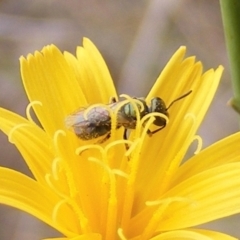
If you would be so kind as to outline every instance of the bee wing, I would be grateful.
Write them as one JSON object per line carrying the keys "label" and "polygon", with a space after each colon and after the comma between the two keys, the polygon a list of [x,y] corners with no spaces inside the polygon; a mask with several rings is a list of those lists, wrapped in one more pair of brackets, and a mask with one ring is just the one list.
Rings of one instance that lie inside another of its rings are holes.
{"label": "bee wing", "polygon": [[65,119],[65,124],[67,128],[78,127],[83,127],[87,125],[88,124],[88,120],[85,119],[83,115],[83,111],[80,111],[76,112],[67,116]]}

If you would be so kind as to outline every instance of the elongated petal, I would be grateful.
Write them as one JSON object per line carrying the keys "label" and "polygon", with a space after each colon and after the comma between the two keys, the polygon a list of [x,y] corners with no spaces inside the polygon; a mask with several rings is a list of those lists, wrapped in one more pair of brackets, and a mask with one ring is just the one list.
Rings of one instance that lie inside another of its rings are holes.
{"label": "elongated petal", "polygon": [[92,42],[88,39],[84,37],[83,43],[83,47],[79,47],[77,50],[77,56],[81,70],[81,78],[78,79],[84,92],[88,92],[87,97],[88,95],[88,102],[92,104],[95,103],[103,103],[107,104],[112,96],[117,98],[117,94],[113,82],[106,64],[98,50]]}
{"label": "elongated petal", "polygon": [[211,231],[207,230],[201,230],[195,229],[197,230],[192,229],[188,229],[186,230],[179,230],[163,233],[155,237],[151,238],[151,240],[165,240],[169,239],[180,240],[237,240],[237,239],[228,235],[218,232]]}
{"label": "elongated petal", "polygon": [[191,229],[191,231],[195,232],[208,236],[212,239],[217,240],[237,240],[237,238],[231,236],[220,232],[218,232],[202,229]]}
{"label": "elongated petal", "polygon": [[101,240],[102,238],[100,234],[96,233],[90,233],[88,234],[83,234],[83,235],[71,238],[52,238],[42,239],[45,240]]}
{"label": "elongated petal", "polygon": [[167,215],[162,220],[161,226],[158,227],[162,230],[171,229],[178,225],[178,228],[183,228],[201,224],[207,222],[220,218],[235,214],[240,212],[240,162],[234,163],[224,164],[218,167],[212,168],[201,173],[197,174],[181,183],[168,192],[165,196],[166,198],[176,196],[186,199],[186,202],[181,204],[174,204],[170,205],[167,211]]}
{"label": "elongated petal", "polygon": [[213,240],[209,237],[199,233],[193,232],[190,230],[177,230],[179,231],[174,231],[163,233],[157,236],[150,239],[151,240],[173,240],[171,239],[178,240]]}
{"label": "elongated petal", "polygon": [[147,206],[144,211],[138,215],[134,217],[131,221],[130,227],[132,234],[137,235],[137,231],[146,227],[150,221],[149,218],[154,218],[156,222],[159,222],[158,227],[158,231],[167,231],[194,226],[224,217],[238,213],[240,210],[240,194],[239,190],[240,186],[240,163],[229,163],[203,172],[195,175],[171,189],[157,201],[158,205],[154,205],[155,201],[148,200],[154,204]]}
{"label": "elongated petal", "polygon": [[181,166],[179,168],[177,172],[173,178],[171,184],[173,186],[198,173],[211,168],[232,162],[240,162],[240,150],[239,146],[240,138],[240,132],[230,136],[212,145],[199,153],[187,161]]}
{"label": "elongated petal", "polygon": [[148,102],[151,98],[158,96],[163,98],[164,99],[168,99],[170,98],[166,96],[172,95],[172,91],[174,91],[174,87],[172,87],[168,84],[173,84],[173,83],[178,81],[179,77],[179,72],[181,68],[181,64],[186,51],[186,47],[180,47],[174,54],[168,62],[161,73],[151,90],[148,95],[147,98]]}
{"label": "elongated petal", "polygon": [[[117,100],[117,94],[114,85],[107,67],[101,55],[93,44],[89,39],[84,39],[84,47],[77,47],[77,58],[73,55],[68,52],[64,52],[64,56],[68,63],[70,68],[72,68],[81,88],[81,93],[78,94],[84,94],[86,99],[86,103],[78,107],[85,107],[91,104],[96,103],[109,103],[110,98],[114,96]],[[101,91],[98,90],[101,89]]]}
{"label": "elongated petal", "polygon": [[[181,48],[174,56],[174,61],[171,65],[171,59],[169,62],[172,72],[176,72],[177,68],[181,80],[171,80],[180,85],[175,88],[187,89],[181,93],[185,93],[191,89],[192,93],[180,102],[178,103],[169,110],[170,114],[170,119],[168,124],[164,129],[150,137],[147,138],[142,151],[143,156],[140,169],[141,169],[138,173],[138,179],[139,188],[143,188],[147,180],[148,186],[143,197],[139,195],[139,207],[144,206],[145,201],[149,198],[157,197],[160,188],[162,194],[168,187],[168,185],[174,175],[184,156],[212,100],[215,92],[219,83],[223,68],[220,66],[216,71],[210,70],[201,76],[201,67],[198,62],[195,64],[192,58],[185,59],[182,63],[178,63],[181,59]],[[163,82],[169,80],[161,78]],[[207,97],[205,95],[206,91],[208,91]],[[175,96],[173,99],[177,97],[174,89]],[[179,109],[176,105],[180,104]],[[148,164],[150,160],[152,164]],[[164,86],[168,84],[166,82]]]}
{"label": "elongated petal", "polygon": [[[99,87],[99,89],[103,89],[104,91],[100,92],[101,100],[105,101],[109,101],[109,97],[117,97],[117,95],[115,87],[112,79],[107,66],[102,56],[96,47],[88,38],[84,38],[83,41],[83,46],[86,50],[88,54],[91,63],[91,67],[93,72],[95,76],[96,83],[95,87]],[[102,86],[106,87],[102,88]],[[98,94],[99,96],[99,91]]]}
{"label": "elongated petal", "polygon": [[33,55],[28,55],[27,59],[21,57],[20,61],[21,65],[21,74],[26,92],[30,101],[39,101],[43,104],[40,106],[34,105],[33,107],[44,129],[52,136],[56,130],[65,128],[64,121],[66,115],[72,112],[81,106],[81,103],[86,103],[85,96],[81,94],[80,86],[73,71],[69,66],[62,53],[53,45],[47,47],[43,48],[42,52],[37,52]]}
{"label": "elongated petal", "polygon": [[54,157],[54,153],[52,152],[50,139],[43,130],[36,125],[32,123],[18,115],[4,109],[0,108],[0,128],[5,134],[9,136],[9,140],[14,143],[20,152],[36,179],[42,183],[46,182],[45,181],[45,177],[46,173],[50,171],[51,167],[51,161]]}
{"label": "elongated petal", "polygon": [[77,232],[75,218],[72,211],[67,205],[63,205],[59,211],[58,215],[54,218],[53,214],[55,206],[57,205],[60,200],[50,189],[44,187],[30,178],[18,172],[5,168],[0,168],[0,203],[8,205],[19,209],[31,214],[39,219],[55,228],[67,236],[71,236],[73,232]]}

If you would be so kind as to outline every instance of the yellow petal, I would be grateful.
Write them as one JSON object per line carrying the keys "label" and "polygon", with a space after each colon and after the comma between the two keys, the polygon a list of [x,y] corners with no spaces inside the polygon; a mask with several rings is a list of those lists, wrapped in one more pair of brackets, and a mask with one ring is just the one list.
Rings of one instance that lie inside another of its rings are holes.
{"label": "yellow petal", "polygon": [[45,175],[50,171],[51,167],[51,161],[54,157],[54,153],[50,150],[51,142],[48,136],[36,125],[16,114],[1,108],[0,109],[0,128],[5,134],[9,136],[9,140],[14,143],[22,155],[28,166],[32,172],[35,178],[42,183],[45,183]]}
{"label": "yellow petal", "polygon": [[37,52],[33,55],[28,55],[27,59],[20,57],[21,69],[21,74],[26,92],[30,101],[40,101],[43,106],[36,105],[32,105],[43,127],[49,135],[53,135],[56,130],[65,128],[64,121],[66,115],[72,112],[81,106],[81,103],[86,103],[85,96],[81,94],[80,86],[73,71],[69,66],[62,53],[53,45],[42,48],[42,52]]}
{"label": "yellow petal", "polygon": [[[100,88],[99,89],[103,88],[103,92],[105,93],[100,92],[100,94],[103,98],[104,102],[109,100],[109,97],[117,97],[117,95],[115,87],[109,71],[107,66],[102,56],[96,47],[88,38],[84,38],[83,41],[83,46],[86,50],[88,54],[92,64],[91,63],[92,67],[95,77]],[[108,97],[108,99],[105,98]]]}
{"label": "yellow petal", "polygon": [[83,92],[87,92],[88,102],[92,104],[95,103],[109,103],[110,97],[116,97],[117,99],[117,94],[111,77],[108,69],[104,60],[98,50],[92,42],[88,39],[84,37],[83,43],[83,47],[79,47],[77,50],[77,56],[79,63],[80,68],[81,66],[81,78],[79,78],[79,81],[83,90]]}
{"label": "yellow petal", "polygon": [[139,214],[132,218],[129,230],[133,236],[138,235],[138,231],[140,231],[153,222],[158,225],[158,231],[169,231],[193,226],[208,222],[217,219],[238,213],[240,210],[240,194],[239,190],[240,186],[240,163],[229,163],[200,173],[188,179],[169,190],[166,194],[158,199],[148,201],[148,206]]}
{"label": "yellow petal", "polygon": [[46,223],[53,227],[67,236],[73,235],[73,232],[77,232],[76,220],[73,211],[66,205],[62,205],[58,212],[57,216],[54,217],[53,211],[60,200],[49,188],[44,187],[40,184],[28,177],[16,171],[5,168],[0,167],[0,203],[8,205],[19,209],[31,214]]}
{"label": "yellow petal", "polygon": [[[138,189],[144,188],[147,180],[148,186],[143,196],[138,196],[139,207],[144,206],[145,201],[150,198],[156,198],[160,188],[162,193],[167,190],[169,184],[188,149],[199,126],[212,100],[220,80],[223,69],[221,66],[214,71],[210,70],[201,76],[201,67],[198,62],[195,65],[192,58],[184,60],[181,65],[179,62],[182,56],[180,50],[173,56],[174,62],[169,61],[169,64],[173,73],[178,69],[178,74],[180,71],[179,89],[191,89],[194,91],[185,99],[181,100],[180,107],[176,105],[169,110],[170,114],[169,124],[162,130],[151,137],[147,137],[142,150],[141,166],[139,167],[137,185]],[[174,91],[175,97],[176,99],[176,95],[181,96],[185,91],[179,90],[178,94]],[[160,77],[161,81],[168,81],[165,79]],[[175,83],[179,83],[177,79]],[[168,84],[167,82],[164,86]],[[208,92],[206,96],[204,95]]]}
{"label": "yellow petal", "polygon": [[151,240],[185,240],[213,240],[213,239],[209,237],[202,234],[195,232],[190,231],[192,230],[177,230],[179,231],[174,231],[163,233],[157,236],[150,239]]}
{"label": "yellow petal", "polygon": [[230,236],[226,234],[220,233],[222,232],[218,232],[202,229],[192,229],[190,230],[207,236],[209,236],[211,239],[216,240],[237,240],[237,238]]}
{"label": "yellow petal", "polygon": [[174,239],[175,240],[238,240],[235,238],[230,236],[219,232],[215,232],[207,230],[201,230],[195,229],[197,230],[191,229],[187,229],[189,230],[179,230],[163,233],[157,236],[150,239],[151,240],[165,240],[169,239],[170,240]]}
{"label": "yellow petal", "polygon": [[183,46],[178,49],[171,58],[167,64],[164,68],[154,85],[146,98],[148,102],[151,98],[158,96],[166,100],[168,99],[167,96],[172,96],[172,91],[174,91],[175,86],[173,87],[170,85],[179,81],[179,72],[181,68],[181,64],[186,51],[186,47]]}
{"label": "yellow petal", "polygon": [[240,138],[240,133],[236,133],[210,146],[193,157],[187,161],[181,166],[179,168],[172,180],[171,185],[173,186],[198,173],[204,171],[208,169],[232,162],[240,162],[240,150],[239,146]]}
{"label": "yellow petal", "polygon": [[96,233],[90,233],[88,234],[84,234],[76,237],[70,238],[49,238],[43,240],[101,240],[102,238],[100,234]]}
{"label": "yellow petal", "polygon": [[220,166],[207,170],[189,178],[172,189],[163,198],[180,197],[186,199],[186,201],[170,204],[166,212],[168,214],[162,218],[159,230],[175,229],[175,227],[180,228],[190,227],[235,214],[240,212],[240,162],[234,163],[224,164]]}

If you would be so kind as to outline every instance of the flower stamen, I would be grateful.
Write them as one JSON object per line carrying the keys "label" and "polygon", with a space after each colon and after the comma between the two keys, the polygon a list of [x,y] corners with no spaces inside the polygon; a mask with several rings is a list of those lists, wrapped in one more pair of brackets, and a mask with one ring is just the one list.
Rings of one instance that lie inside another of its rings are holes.
{"label": "flower stamen", "polygon": [[[169,119],[165,114],[157,112],[151,112],[153,113],[149,113],[142,118],[141,120],[141,124],[144,126],[146,121],[148,121],[147,119],[153,116],[153,117],[157,118],[156,117],[164,118],[166,121],[166,125],[168,124],[169,120]],[[151,124],[154,122],[153,120]]]}
{"label": "flower stamen", "polygon": [[86,145],[79,147],[75,150],[75,154],[77,155],[81,155],[84,151],[91,149],[96,149],[100,151],[102,154],[104,150],[102,146],[96,144],[92,144],[90,145]]}
{"label": "flower stamen", "polygon": [[149,223],[144,230],[142,236],[141,234],[141,239],[150,239],[155,231],[156,231],[157,225],[158,227],[160,221],[164,218],[164,213],[170,205],[172,203],[176,202],[180,202],[187,203],[192,205],[195,202],[192,200],[187,198],[181,197],[171,197],[162,200],[150,201],[148,201],[145,203],[147,206],[154,207],[158,205],[159,205],[158,209],[155,210],[150,220],[149,219]]}
{"label": "flower stamen", "polygon": [[[119,169],[112,169],[109,167],[108,160],[108,150],[112,147],[116,145],[118,143],[127,142],[125,141],[119,141],[115,144],[110,144],[106,146],[108,147],[103,148],[99,148],[102,154],[102,160],[98,159],[99,158],[91,157],[87,158],[89,162],[90,161],[93,162],[102,167],[106,173],[102,175],[102,182],[105,183],[101,185],[101,194],[100,205],[103,210],[103,215],[102,215],[100,219],[101,225],[104,230],[105,227],[105,238],[108,239],[114,239],[114,234],[115,236],[117,226],[116,223],[117,214],[118,212],[117,208],[118,200],[117,202],[116,181],[116,175],[128,179],[128,174],[125,173]],[[107,201],[105,200],[108,199]],[[106,214],[107,211],[107,216]]]}
{"label": "flower stamen", "polygon": [[59,201],[54,207],[52,213],[52,218],[55,223],[57,223],[57,218],[59,211],[59,210],[61,207],[63,205],[68,203],[67,199],[63,199]]}
{"label": "flower stamen", "polygon": [[124,236],[123,229],[122,228],[118,228],[117,233],[120,239],[121,240],[126,240],[128,239]]}
{"label": "flower stamen", "polygon": [[[57,220],[59,215],[60,209],[65,204],[69,205],[69,203],[67,199],[63,199],[59,201],[54,207],[52,213],[52,219],[53,221],[57,226],[58,222]],[[73,233],[69,231],[69,235],[70,235]],[[66,231],[68,231],[67,229]]]}
{"label": "flower stamen", "polygon": [[[46,174],[45,177],[47,183],[52,190],[62,199],[54,208],[52,214],[53,220],[56,221],[58,212],[60,207],[61,206],[65,203],[66,203],[71,206],[74,212],[75,212],[79,219],[82,231],[84,232],[88,232],[89,231],[88,220],[85,216],[82,210],[76,202],[77,202],[75,199],[76,195],[72,196],[70,193],[70,196],[66,195],[58,190],[53,184],[51,180],[50,181],[51,174]],[[59,162],[63,162],[60,158],[59,161]],[[68,181],[67,181],[68,183],[70,182]],[[70,185],[72,185],[71,183]]]}
{"label": "flower stamen", "polygon": [[194,153],[195,155],[199,153],[201,151],[203,144],[203,140],[202,139],[199,135],[195,135],[193,138],[192,142],[196,140],[197,142],[197,148]]}
{"label": "flower stamen", "polygon": [[167,201],[169,202],[167,203],[178,202],[188,202],[189,204],[189,201],[192,205],[193,202],[194,201],[187,198],[179,197],[173,197],[171,198],[170,198],[152,201],[147,201],[145,202],[146,206],[155,206],[160,205]]}
{"label": "flower stamen", "polygon": [[188,113],[184,116],[184,120],[188,119],[186,118],[191,118],[193,121],[193,126],[195,124],[197,119],[196,120],[196,115],[195,115],[192,113]]}
{"label": "flower stamen", "polygon": [[26,113],[27,119],[31,122],[35,124],[35,122],[32,117],[30,112],[31,108],[33,108],[34,105],[38,105],[42,106],[42,102],[40,101],[35,100],[35,101],[30,102],[27,107],[26,109]]}
{"label": "flower stamen", "polygon": [[121,223],[121,227],[124,229],[128,226],[131,214],[133,203],[134,196],[133,194],[135,186],[137,172],[138,170],[140,157],[142,145],[147,134],[149,128],[155,119],[152,115],[148,121],[146,122],[143,130],[139,138],[136,139],[128,150],[128,154],[132,153],[132,157],[130,163],[129,162],[130,167],[130,171],[128,181],[126,188],[123,207]]}
{"label": "flower stamen", "polygon": [[60,165],[60,161],[62,160],[58,157],[54,159],[52,163],[52,173],[54,180],[58,181],[57,180],[59,179],[58,174],[58,165]]}
{"label": "flower stamen", "polygon": [[[142,127],[141,123],[140,119],[141,121],[140,113],[144,111],[144,104],[138,99],[131,98],[131,97],[125,94],[121,94],[120,97],[122,97],[126,98],[127,103],[131,104],[132,107],[133,105],[134,113],[135,114],[137,115],[133,115],[135,116],[133,117],[137,119],[133,121],[136,121],[135,131],[134,134],[134,138],[138,138],[140,135],[141,125]],[[140,108],[138,107],[139,105],[140,107]]]}
{"label": "flower stamen", "polygon": [[48,185],[56,194],[57,195],[61,198],[66,199],[68,199],[68,196],[58,190],[54,185],[51,180],[51,176],[53,175],[50,174],[46,174],[45,177],[45,179]]}
{"label": "flower stamen", "polygon": [[10,143],[14,144],[13,135],[16,130],[23,127],[27,127],[30,126],[30,125],[26,123],[21,123],[23,124],[18,124],[11,129],[8,136],[8,139]]}
{"label": "flower stamen", "polygon": [[65,136],[66,136],[66,132],[62,130],[57,130],[54,134],[53,139],[53,143],[56,149],[57,153],[60,153],[61,147],[60,145],[59,147],[59,143],[58,143],[60,135]]}
{"label": "flower stamen", "polygon": [[[94,162],[103,167],[103,169],[108,173],[109,179],[109,183],[108,181],[109,186],[108,191],[108,199],[107,212],[107,216],[105,215],[105,226],[106,234],[105,232],[106,238],[107,239],[114,239],[115,231],[116,227],[117,209],[117,203],[116,184],[116,180],[114,172],[110,169],[108,165],[104,164],[103,162],[98,159],[94,158],[90,157],[92,158],[88,158],[88,160]],[[123,176],[124,173],[120,175]]]}
{"label": "flower stamen", "polygon": [[127,157],[131,156],[130,155],[138,145],[141,140],[140,138],[136,139],[132,142],[132,143],[130,147],[129,147],[125,153],[126,158]]}
{"label": "flower stamen", "polygon": [[122,140],[116,140],[112,142],[111,142],[105,147],[105,151],[108,152],[110,148],[112,148],[116,146],[117,145],[123,144],[126,145],[130,146],[129,145],[131,146],[133,143],[131,140],[120,139]]}
{"label": "flower stamen", "polygon": [[128,174],[127,174],[122,171],[118,169],[112,169],[106,164],[98,159],[93,157],[89,157],[88,160],[89,161],[93,162],[97,164],[102,167],[103,167],[104,171],[105,169],[107,173],[108,171],[108,174],[112,174],[112,173],[116,175],[120,176],[127,179],[129,177]]}

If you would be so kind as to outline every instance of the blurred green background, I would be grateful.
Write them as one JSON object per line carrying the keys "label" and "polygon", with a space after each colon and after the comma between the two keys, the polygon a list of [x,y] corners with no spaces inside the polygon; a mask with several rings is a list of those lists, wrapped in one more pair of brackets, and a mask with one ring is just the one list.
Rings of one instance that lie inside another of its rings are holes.
{"label": "blurred green background", "polygon": [[[196,55],[198,60],[202,61],[206,70],[210,68],[215,68],[220,64],[224,65],[225,69],[223,77],[215,99],[203,123],[199,132],[204,142],[204,147],[238,130],[238,115],[226,105],[232,94],[228,62],[220,13],[219,2],[215,0],[203,0],[199,1],[187,0],[157,0],[153,1],[133,0],[110,1],[90,0],[43,0],[39,1],[25,0],[0,0],[0,106],[11,110],[25,116],[25,109],[28,103],[22,86],[19,69],[19,57],[41,49],[45,45],[53,43],[61,49],[75,53],[76,46],[81,44],[83,36],[90,38],[100,50],[108,65],[112,76],[116,84],[119,94],[124,93],[135,96],[145,96],[148,92],[167,61],[180,45],[187,45],[187,55]],[[46,237],[61,236],[49,227],[36,219],[20,211],[1,205],[0,210],[0,240],[36,240]],[[0,165],[19,170],[24,173],[30,174],[28,169],[18,152],[13,145],[9,144],[6,136],[0,133]],[[240,238],[239,224],[240,220],[239,215],[204,225],[204,227],[228,233]]]}

